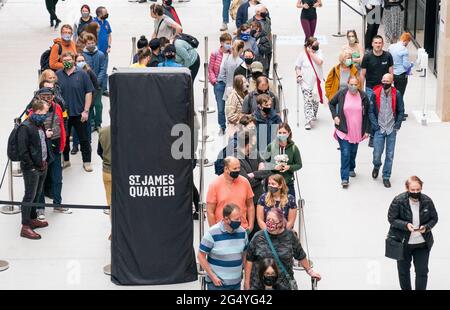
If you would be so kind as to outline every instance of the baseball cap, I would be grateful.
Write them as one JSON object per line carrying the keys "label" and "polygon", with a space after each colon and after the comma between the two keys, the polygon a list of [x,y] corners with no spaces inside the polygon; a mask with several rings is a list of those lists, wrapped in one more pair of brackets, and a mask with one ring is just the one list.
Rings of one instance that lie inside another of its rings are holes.
{"label": "baseball cap", "polygon": [[261,72],[261,74],[264,70],[263,66],[261,62],[256,61],[251,64],[251,71],[254,72]]}

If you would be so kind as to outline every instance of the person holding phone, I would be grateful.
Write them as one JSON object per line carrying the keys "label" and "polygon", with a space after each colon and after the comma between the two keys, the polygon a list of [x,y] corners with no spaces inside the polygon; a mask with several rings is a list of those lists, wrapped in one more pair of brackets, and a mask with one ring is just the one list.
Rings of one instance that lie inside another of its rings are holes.
{"label": "person holding phone", "polygon": [[411,262],[413,260],[416,274],[415,285],[415,290],[425,290],[427,286],[428,276],[428,266],[430,251],[434,242],[432,230],[438,221],[438,216],[433,202],[430,197],[422,193],[423,182],[418,176],[412,176],[405,182],[406,191],[395,198],[389,207],[388,218],[390,225],[389,235],[398,240],[403,242],[404,246],[403,250],[404,258],[397,261],[397,265],[401,290],[412,290],[410,274]]}

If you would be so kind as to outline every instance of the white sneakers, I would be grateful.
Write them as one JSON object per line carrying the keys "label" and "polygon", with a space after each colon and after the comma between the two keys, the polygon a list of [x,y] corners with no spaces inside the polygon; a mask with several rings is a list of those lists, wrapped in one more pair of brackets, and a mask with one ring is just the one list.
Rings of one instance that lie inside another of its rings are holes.
{"label": "white sneakers", "polygon": [[83,167],[86,172],[92,172],[93,170],[92,166],[90,162],[85,162],[84,164],[83,162]]}
{"label": "white sneakers", "polygon": [[224,31],[228,30],[227,24],[225,23],[223,23],[220,29],[220,31]]}
{"label": "white sneakers", "polygon": [[68,208],[64,208],[63,207],[59,208],[54,208],[54,212],[65,214],[72,214],[72,210]]}
{"label": "white sneakers", "polygon": [[307,130],[311,130],[311,126],[310,122],[309,122],[305,124],[305,129]]}

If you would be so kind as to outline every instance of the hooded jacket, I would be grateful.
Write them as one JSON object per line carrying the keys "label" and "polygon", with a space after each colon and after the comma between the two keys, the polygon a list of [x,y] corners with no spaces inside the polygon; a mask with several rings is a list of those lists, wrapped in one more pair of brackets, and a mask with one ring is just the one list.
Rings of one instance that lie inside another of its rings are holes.
{"label": "hooded jacket", "polygon": [[[340,79],[341,65],[339,64],[331,69],[327,77],[325,84],[325,94],[327,98],[329,101],[336,95],[340,88]],[[358,71],[355,65],[351,65],[350,68],[350,76],[358,76]],[[361,83],[359,83],[358,88],[361,89]]]}
{"label": "hooded jacket", "polygon": [[[288,142],[285,148],[280,147],[278,139],[277,139],[267,146],[267,150],[263,157],[267,161],[266,168],[271,169],[273,173],[281,174],[285,179],[287,185],[293,184],[294,180],[294,173],[302,168],[302,162],[300,153],[298,148],[292,140]],[[287,165],[291,166],[287,172],[280,172],[274,169],[277,164],[274,157],[281,154],[285,154],[288,156],[288,160]]]}
{"label": "hooded jacket", "polygon": [[107,61],[105,56],[103,52],[101,52],[96,46],[94,52],[89,52],[86,48],[83,50],[83,54],[87,62],[96,76],[99,85],[103,85],[104,80],[106,79],[106,75]]}
{"label": "hooded jacket", "polygon": [[[77,53],[75,41],[71,40],[67,43],[60,38],[56,38],[55,40],[54,38],[54,44],[51,49],[49,60],[49,65],[51,69],[56,71],[57,70],[65,68],[60,58],[61,55],[65,53],[66,52],[70,52],[75,56]],[[62,48],[62,52],[60,56],[59,52],[59,44]]]}

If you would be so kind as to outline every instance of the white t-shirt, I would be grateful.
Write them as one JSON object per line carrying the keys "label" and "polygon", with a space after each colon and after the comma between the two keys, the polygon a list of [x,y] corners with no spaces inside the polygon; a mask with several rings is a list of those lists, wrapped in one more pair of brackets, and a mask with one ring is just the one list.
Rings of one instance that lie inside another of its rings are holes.
{"label": "white t-shirt", "polygon": [[[413,216],[413,220],[412,225],[413,223],[414,228],[419,228],[420,224],[420,202],[418,201],[414,201],[410,198],[409,201]],[[408,244],[418,244],[426,242],[421,233],[417,231],[418,232],[412,232],[410,236]]]}
{"label": "white t-shirt", "polygon": [[[298,58],[296,62],[296,67],[300,68],[302,73],[303,80],[301,84],[302,88],[313,90],[317,84],[316,75],[306,54],[307,53],[302,53]],[[321,81],[323,81],[323,73],[322,66],[317,65],[311,57],[311,59],[318,76]],[[316,56],[323,60],[322,52],[320,49],[316,52]]]}
{"label": "white t-shirt", "polygon": [[154,25],[154,30],[156,33],[156,38],[166,37],[167,38],[171,41],[172,41],[175,35],[175,28],[174,30],[175,25],[178,25],[174,20],[169,17],[165,15],[164,14],[162,20],[156,20],[155,18]]}
{"label": "white t-shirt", "polygon": [[256,14],[256,5],[254,5],[250,3],[249,2],[248,15],[248,20],[252,19]]}

